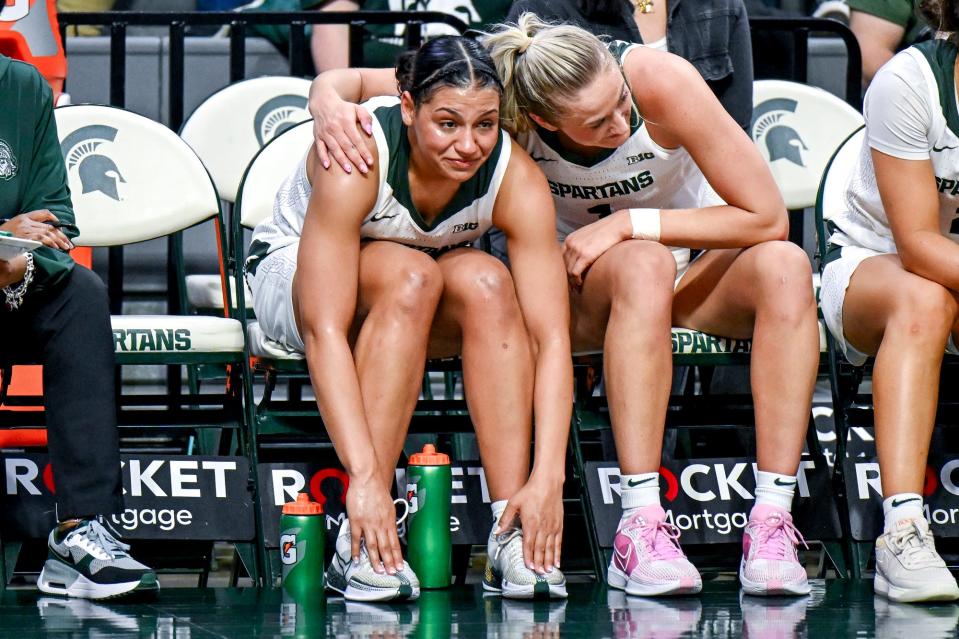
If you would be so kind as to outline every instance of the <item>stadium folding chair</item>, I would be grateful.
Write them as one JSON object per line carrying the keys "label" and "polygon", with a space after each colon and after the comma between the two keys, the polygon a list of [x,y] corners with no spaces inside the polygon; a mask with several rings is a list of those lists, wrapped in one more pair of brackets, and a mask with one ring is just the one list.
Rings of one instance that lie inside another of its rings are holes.
{"label": "stadium folding chair", "polygon": [[[203,101],[183,123],[179,135],[197,154],[209,172],[220,198],[225,204],[225,220],[229,229],[242,176],[253,157],[268,142],[287,129],[310,118],[307,106],[310,81],[302,78],[279,76],[268,76],[236,82],[214,93]],[[220,277],[216,274],[194,273],[185,277],[185,308],[191,313],[203,315],[223,315],[223,299]],[[202,380],[223,379],[222,367],[192,366],[188,368],[188,384],[191,392],[197,392]],[[174,259],[182,265],[188,259],[183,239],[178,237],[173,243]],[[235,278],[228,279],[233,303],[238,299]],[[249,291],[245,291],[246,312],[252,314]],[[199,442],[201,449],[209,448],[209,442],[202,438]],[[227,237],[227,254],[232,257],[234,252]]]}
{"label": "stadium folding chair", "polygon": [[[845,102],[822,90],[793,82],[774,80],[761,80],[754,83],[754,113],[750,133],[770,167],[789,210],[799,212],[814,205],[822,173],[834,151],[851,132],[863,125],[862,116]],[[683,328],[672,328],[673,366],[700,367],[702,394],[694,394],[694,378],[690,378],[682,395],[671,395],[666,426],[702,426],[753,425],[752,397],[748,394],[710,395],[707,391],[712,366],[749,366],[751,341],[722,338]],[[572,440],[577,472],[581,479],[596,471],[596,459],[609,459],[613,449],[608,438],[609,419],[604,400],[593,396],[598,374],[602,369],[601,356],[581,354],[576,359],[576,400]],[[583,503],[597,574],[605,575],[607,561],[602,551],[612,543],[612,535],[600,536],[601,519],[608,519],[608,514],[600,517],[596,491],[584,490]],[[840,544],[824,536],[823,547],[837,574],[846,574],[845,561]],[[825,467],[811,415],[807,442],[808,452],[817,463]],[[672,433],[667,430],[663,448],[670,449],[677,441],[691,452],[693,446],[684,432]],[[821,371],[827,368],[826,328],[820,321]],[[823,496],[827,509],[832,509],[832,495]],[[818,298],[819,278],[815,273],[813,283]]]}
{"label": "stadium folding chair", "polygon": [[[302,78],[275,76],[269,76],[236,82],[211,95],[198,106],[182,125],[180,135],[195,151],[211,175],[220,199],[228,203],[228,208],[235,203],[244,172],[256,153],[268,142],[287,129],[310,118],[307,103],[310,81]],[[186,277],[186,291],[189,308],[205,314],[221,312],[223,300],[217,275],[191,274]]]}
{"label": "stadium folding chair", "polygon": [[[80,104],[56,109],[55,115],[80,235],[73,241],[77,246],[114,247],[165,237],[200,224],[212,222],[219,258],[221,295],[229,298],[224,250],[226,236],[216,191],[210,178],[196,154],[169,129],[146,118],[118,108]],[[123,448],[183,451],[184,438],[205,427],[229,435],[221,438],[220,455],[243,455],[247,446],[242,398],[244,337],[240,321],[224,316],[116,315],[111,317],[117,366],[147,364],[184,365],[212,364],[227,368],[225,388],[216,393],[182,395],[175,397],[118,392],[118,404]],[[250,546],[251,538],[234,538],[238,549],[255,579],[257,569]],[[199,533],[198,541],[215,541]]]}
{"label": "stadium folding chair", "polygon": [[[832,337],[828,334],[830,374],[833,398],[836,435],[836,462],[837,484],[842,491],[840,502],[843,508],[844,531],[854,578],[861,578],[865,568],[872,555],[872,548],[876,534],[862,509],[853,508],[851,495],[855,478],[855,466],[858,458],[851,458],[847,452],[853,430],[872,427],[874,415],[871,394],[860,394],[860,386],[871,369],[872,357],[861,367],[855,367],[848,363]],[[846,187],[865,138],[865,128],[860,128],[836,151],[825,172],[817,200],[816,221],[819,235],[818,248],[821,269],[831,231],[830,217],[843,210]],[[941,393],[937,424],[943,421],[955,422],[954,404],[951,398]],[[946,354],[943,370],[955,365],[956,358]],[[875,451],[871,450],[867,452],[870,457]]]}

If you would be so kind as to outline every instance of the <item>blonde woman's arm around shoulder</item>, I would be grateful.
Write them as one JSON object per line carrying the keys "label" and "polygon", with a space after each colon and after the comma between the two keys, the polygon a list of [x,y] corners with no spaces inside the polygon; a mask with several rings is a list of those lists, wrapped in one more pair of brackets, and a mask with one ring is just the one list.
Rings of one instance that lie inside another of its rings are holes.
{"label": "blonde woman's arm around shoulder", "polygon": [[372,116],[360,103],[374,97],[397,94],[397,85],[394,69],[343,68],[328,70],[318,75],[311,84],[308,107],[314,119],[314,135],[318,156],[323,167],[328,168],[333,161],[349,174],[355,167],[365,174],[373,164],[373,156],[369,153],[357,126],[357,122],[369,137],[372,133]]}
{"label": "blonde woman's arm around shoulder", "polygon": [[337,169],[327,171],[320,167],[314,152],[309,164],[313,188],[299,246],[294,286],[295,313],[305,348],[310,375],[321,416],[341,462],[349,475],[350,483],[346,504],[353,538],[352,557],[359,557],[361,538],[365,539],[372,565],[377,568],[381,559],[388,571],[395,571],[403,565],[396,533],[394,509],[388,489],[381,482],[369,426],[365,415],[358,378],[348,336],[356,312],[360,251],[360,228],[363,218],[375,204],[378,183],[375,171],[369,176],[349,175]]}
{"label": "blonde woman's arm around shoulder", "polygon": [[535,418],[535,460],[529,481],[510,501],[501,521],[508,522],[516,515],[521,515],[525,537],[524,554],[527,563],[543,571],[560,565],[563,517],[562,496],[566,451],[572,406],[572,372],[569,330],[569,307],[567,281],[559,246],[556,240],[554,207],[545,176],[519,145],[510,139],[512,150],[509,166],[495,205],[493,222],[506,236],[513,279],[520,307],[530,335],[535,361],[533,411]]}
{"label": "blonde woman's arm around shoulder", "polygon": [[639,49],[627,56],[624,71],[654,141],[666,148],[684,147],[699,167],[709,183],[726,204],[693,209],[662,210],[660,242],[668,245],[698,248],[734,248],[751,246],[764,241],[785,239],[788,235],[788,219],[783,199],[765,162],[755,145],[725,110],[692,65],[678,56],[649,49]]}

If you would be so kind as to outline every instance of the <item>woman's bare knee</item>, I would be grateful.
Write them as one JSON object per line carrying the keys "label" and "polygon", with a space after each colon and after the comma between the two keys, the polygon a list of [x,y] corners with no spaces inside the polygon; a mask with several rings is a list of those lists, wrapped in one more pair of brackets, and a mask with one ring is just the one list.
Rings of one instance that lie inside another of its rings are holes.
{"label": "woman's bare knee", "polygon": [[892,309],[885,330],[887,336],[891,330],[913,339],[927,338],[936,342],[945,341],[956,322],[959,306],[950,291],[938,283],[918,278],[908,286],[890,290]]}
{"label": "woman's bare knee", "polygon": [[784,315],[791,317],[808,311],[815,303],[812,285],[810,260],[802,248],[790,241],[771,241],[749,248],[754,260],[755,278],[758,296],[757,305],[764,303],[771,305]]}
{"label": "woman's bare knee", "polygon": [[435,261],[426,254],[405,259],[396,265],[389,288],[381,301],[401,314],[416,317],[427,315],[432,316],[443,290],[443,276]]}
{"label": "woman's bare knee", "polygon": [[614,308],[626,306],[631,307],[640,306],[647,309],[660,308],[668,313],[671,306],[674,284],[677,272],[676,262],[670,250],[662,244],[651,242],[624,242],[609,251],[608,259],[613,260],[611,283],[611,303]]}

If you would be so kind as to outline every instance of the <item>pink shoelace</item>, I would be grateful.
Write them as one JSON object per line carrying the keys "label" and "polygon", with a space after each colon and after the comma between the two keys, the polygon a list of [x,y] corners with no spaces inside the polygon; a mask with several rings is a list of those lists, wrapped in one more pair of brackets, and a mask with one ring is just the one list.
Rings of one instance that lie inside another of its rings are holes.
{"label": "pink shoelace", "polygon": [[793,558],[794,547],[800,543],[808,550],[808,546],[802,535],[789,519],[774,511],[756,526],[759,545],[757,553],[758,558],[773,560],[789,560]]}
{"label": "pink shoelace", "polygon": [[681,533],[677,527],[663,520],[655,521],[649,521],[638,513],[627,520],[623,526],[623,531],[635,539],[637,533],[646,543],[653,558],[665,560],[685,557],[677,544]]}

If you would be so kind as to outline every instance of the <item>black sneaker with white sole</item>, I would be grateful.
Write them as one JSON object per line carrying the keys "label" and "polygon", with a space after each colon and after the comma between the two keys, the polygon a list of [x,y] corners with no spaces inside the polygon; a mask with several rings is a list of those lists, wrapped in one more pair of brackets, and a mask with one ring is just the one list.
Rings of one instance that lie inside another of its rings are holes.
{"label": "black sneaker with white sole", "polygon": [[37,583],[43,593],[91,599],[105,599],[119,597],[134,593],[155,592],[159,590],[159,583],[153,570],[135,560],[128,554],[129,546],[117,540],[99,519],[80,520],[76,526],[61,534],[55,528],[50,534],[48,540],[48,557]]}

